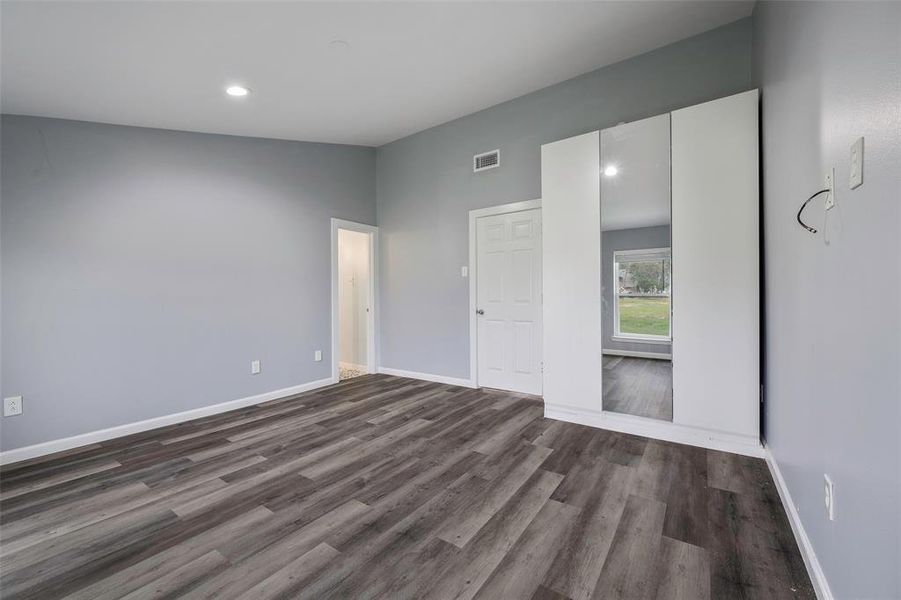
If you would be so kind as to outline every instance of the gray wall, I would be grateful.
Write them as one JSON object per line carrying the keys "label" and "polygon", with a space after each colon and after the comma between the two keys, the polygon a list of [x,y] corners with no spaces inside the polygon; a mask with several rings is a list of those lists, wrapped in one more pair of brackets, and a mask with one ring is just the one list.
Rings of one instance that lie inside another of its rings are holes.
{"label": "gray wall", "polygon": [[[540,148],[541,144],[742,91],[751,88],[751,21],[746,19],[593,72],[383,146],[377,151],[378,207],[381,247],[381,364],[387,367],[461,378],[469,378],[468,280],[460,277],[460,267],[468,263],[468,210],[536,198],[540,196]],[[500,148],[501,168],[473,175],[471,163],[473,153]]]}
{"label": "gray wall", "polygon": [[[759,3],[754,12],[755,65],[762,87],[763,188],[766,274],[765,435],[836,598],[901,598],[901,526],[901,448],[898,441],[901,428],[901,231],[901,3],[771,3]],[[824,224],[823,201],[812,203],[805,214],[822,233],[812,236],[797,225],[794,215],[803,199],[821,187],[827,165],[836,166],[837,204]],[[865,136],[864,186],[852,191],[848,187],[850,144],[859,136]],[[823,501],[823,473],[828,473],[835,481],[837,520],[826,519]]]}
{"label": "gray wall", "polygon": [[670,226],[662,226],[603,231],[601,236],[602,272],[602,319],[603,349],[662,353],[671,354],[671,343],[649,343],[616,341],[612,339],[614,330],[613,314],[614,310],[614,271],[612,267],[615,251],[670,247]]}
{"label": "gray wall", "polygon": [[[2,419],[2,449],[9,449],[231,400],[330,377],[330,216],[375,223],[375,151],[369,148],[266,140],[157,130],[4,115],[2,129],[2,395],[24,395],[24,415]],[[250,360],[262,360],[262,374],[250,376]],[[313,362],[314,349],[323,349],[323,362]]]}

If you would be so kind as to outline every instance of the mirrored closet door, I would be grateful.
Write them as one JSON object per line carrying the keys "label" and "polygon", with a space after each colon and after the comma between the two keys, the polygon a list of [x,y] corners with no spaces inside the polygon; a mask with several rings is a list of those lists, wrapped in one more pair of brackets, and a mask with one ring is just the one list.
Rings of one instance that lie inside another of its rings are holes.
{"label": "mirrored closet door", "polygon": [[604,411],[669,421],[673,420],[672,349],[671,174],[670,114],[640,120],[600,131],[601,185],[601,301],[603,391],[602,406]]}
{"label": "mirrored closet door", "polygon": [[647,436],[759,455],[760,396],[758,195],[758,91],[752,90],[640,120],[542,145],[543,299],[543,391],[546,417]]}

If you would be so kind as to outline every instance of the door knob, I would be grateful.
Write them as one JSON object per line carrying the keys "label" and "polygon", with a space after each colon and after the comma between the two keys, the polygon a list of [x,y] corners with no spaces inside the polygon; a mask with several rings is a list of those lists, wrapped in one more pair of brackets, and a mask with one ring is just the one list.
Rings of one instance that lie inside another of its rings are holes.
{"label": "door knob", "polygon": [[484,315],[484,310],[482,309],[477,309],[476,312],[479,315]]}

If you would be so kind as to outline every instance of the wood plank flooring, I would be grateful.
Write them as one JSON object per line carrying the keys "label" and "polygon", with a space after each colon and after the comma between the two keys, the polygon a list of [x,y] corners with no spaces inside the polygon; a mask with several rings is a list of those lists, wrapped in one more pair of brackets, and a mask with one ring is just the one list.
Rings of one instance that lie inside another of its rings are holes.
{"label": "wood plank flooring", "polygon": [[665,360],[603,355],[603,410],[668,421],[673,420],[672,362]]}
{"label": "wood plank flooring", "polygon": [[380,375],[367,375],[306,394],[102,443],[46,459],[11,465],[0,471],[0,588],[3,598],[79,599],[138,598],[348,598],[648,599],[815,598],[777,493],[763,461],[543,419],[540,400]]}

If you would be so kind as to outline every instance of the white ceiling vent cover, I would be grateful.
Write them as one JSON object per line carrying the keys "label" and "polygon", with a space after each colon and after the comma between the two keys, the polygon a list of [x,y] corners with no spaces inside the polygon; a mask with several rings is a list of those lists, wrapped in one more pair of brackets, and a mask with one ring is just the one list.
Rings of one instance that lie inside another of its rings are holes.
{"label": "white ceiling vent cover", "polygon": [[474,155],[473,160],[473,172],[478,172],[499,167],[500,164],[499,149],[497,149],[492,151]]}

